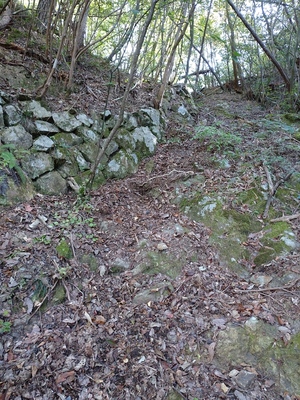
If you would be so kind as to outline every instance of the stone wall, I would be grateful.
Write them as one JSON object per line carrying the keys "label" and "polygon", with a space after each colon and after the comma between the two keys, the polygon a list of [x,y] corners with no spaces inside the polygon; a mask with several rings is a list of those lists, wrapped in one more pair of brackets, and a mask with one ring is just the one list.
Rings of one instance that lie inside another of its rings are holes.
{"label": "stone wall", "polygon": [[[84,114],[78,114],[70,112],[52,112],[41,106],[40,102],[34,100],[12,101],[3,91],[0,95],[0,204],[8,204],[29,199],[37,192],[49,195],[65,194],[69,189],[68,180],[72,177],[78,185],[82,185],[89,176],[91,167],[99,150],[103,145],[114,125],[117,117],[112,115],[110,111],[100,113],[95,120]],[[162,137],[165,122],[159,111],[152,108],[146,108],[134,113],[125,113],[124,121],[113,141],[109,145],[106,151],[105,156],[98,168],[94,185],[98,187],[110,178],[122,178],[137,171],[139,160],[154,153],[157,143]]]}

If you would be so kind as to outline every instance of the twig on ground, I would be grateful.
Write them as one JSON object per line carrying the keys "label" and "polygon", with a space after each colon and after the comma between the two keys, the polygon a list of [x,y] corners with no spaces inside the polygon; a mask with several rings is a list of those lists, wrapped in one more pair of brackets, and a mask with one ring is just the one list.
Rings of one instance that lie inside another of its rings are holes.
{"label": "twig on ground", "polygon": [[[165,174],[159,175],[154,176],[150,178],[145,182],[141,184],[141,186],[145,186],[145,185],[149,184],[149,182],[155,179],[158,179],[166,177],[174,173],[174,172],[180,174],[179,177],[182,175],[185,177],[187,177],[195,175],[195,172],[193,171],[181,171],[174,169],[169,172]],[[178,178],[177,178],[175,179],[180,179]]]}
{"label": "twig on ground", "polygon": [[[264,212],[262,216],[263,219],[266,219],[268,216],[269,209],[274,196],[279,186],[283,183],[288,180],[293,173],[293,172],[288,173],[285,177],[277,181],[273,187],[273,181],[272,183],[271,177],[267,168],[265,164],[264,163],[264,167],[266,171],[268,181],[269,189],[270,194],[269,194]],[[269,181],[270,178],[270,183]]]}
{"label": "twig on ground", "polygon": [[273,291],[289,289],[295,285],[300,279],[300,277],[290,283],[286,285],[276,287],[268,288],[247,289],[235,289],[235,291],[242,292],[260,292]]}
{"label": "twig on ground", "polygon": [[69,302],[71,302],[70,294],[65,282],[63,278],[62,281],[62,283],[65,289],[67,297]]}
{"label": "twig on ground", "polygon": [[77,258],[74,245],[72,233],[70,233],[70,242],[73,255],[73,256],[75,260],[76,262],[77,260]]}
{"label": "twig on ground", "polygon": [[286,216],[278,217],[280,218],[271,219],[270,222],[287,222],[289,221],[300,217],[300,213],[295,214]]}
{"label": "twig on ground", "polygon": [[274,192],[274,187],[271,175],[266,164],[264,162],[263,165],[266,175],[268,183],[269,191],[270,195],[273,196]]}
{"label": "twig on ground", "polygon": [[27,321],[28,322],[40,309],[49,295],[56,286],[58,282],[58,278],[54,283],[52,287],[50,288],[45,296],[39,304],[37,308],[30,316]]}

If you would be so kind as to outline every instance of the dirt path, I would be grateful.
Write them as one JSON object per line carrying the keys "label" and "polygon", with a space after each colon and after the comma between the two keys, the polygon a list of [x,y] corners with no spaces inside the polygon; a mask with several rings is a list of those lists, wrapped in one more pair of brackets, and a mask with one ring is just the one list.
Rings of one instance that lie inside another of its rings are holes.
{"label": "dirt path", "polygon": [[[272,147],[292,165],[299,155],[298,150],[287,152],[279,140],[252,134],[267,131],[261,123],[266,113],[260,106],[232,94],[222,94],[207,98],[195,119],[199,123],[236,132],[244,139],[233,148],[229,146],[218,155],[209,151],[210,139],[203,141],[192,139],[191,130],[195,123],[172,120],[166,138],[153,158],[145,160],[136,175],[120,181],[109,182],[82,202],[71,196],[52,198],[37,196],[32,202],[1,212],[0,233],[2,328],[0,351],[2,360],[0,364],[0,399],[211,399],[293,399],[292,395],[283,397],[281,387],[248,365],[230,365],[226,370],[214,356],[219,334],[230,322],[241,326],[252,316],[284,327],[286,319],[297,317],[299,292],[297,284],[277,291],[251,291],[251,283],[228,270],[221,261],[217,250],[209,241],[212,231],[190,217],[181,209],[178,195],[187,198],[197,189],[207,194],[223,191],[233,201],[232,187],[246,188],[263,172],[258,153]],[[299,253],[295,252],[266,265],[264,272],[273,273],[280,268],[298,273]],[[232,378],[230,371],[245,368],[257,376],[251,387],[241,388]],[[72,252],[71,258],[58,256],[57,247],[65,238]],[[273,173],[284,173],[282,165],[275,163]],[[239,156],[232,157],[232,150]],[[40,221],[36,228],[33,221]]]}

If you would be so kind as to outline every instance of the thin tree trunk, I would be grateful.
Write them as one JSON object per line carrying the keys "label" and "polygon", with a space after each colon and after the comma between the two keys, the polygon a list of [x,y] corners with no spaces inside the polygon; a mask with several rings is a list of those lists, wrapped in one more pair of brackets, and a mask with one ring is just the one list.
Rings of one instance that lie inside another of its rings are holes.
{"label": "thin tree trunk", "polygon": [[[130,39],[132,36],[133,32],[136,22],[138,13],[134,13],[134,15],[132,19],[129,27],[123,36],[120,41],[115,47],[111,53],[107,58],[108,62],[111,62],[114,56],[120,52],[121,50]],[[136,10],[139,10],[140,4],[140,0],[137,0],[135,7]]]}
{"label": "thin tree trunk", "polygon": [[92,168],[90,178],[87,184],[88,187],[91,188],[94,181],[97,168],[101,161],[110,143],[113,139],[117,133],[123,121],[125,109],[132,84],[135,76],[139,58],[141,51],[147,32],[149,26],[152,20],[155,11],[155,7],[159,0],[152,0],[150,9],[146,20],[141,33],[138,40],[131,64],[131,67],[129,76],[119,113],[118,118],[112,130],[106,140],[102,148],[101,148],[99,142],[99,149],[98,154]]}
{"label": "thin tree trunk", "polygon": [[262,41],[246,20],[242,15],[237,9],[231,0],[226,0],[236,14],[241,20],[245,26],[249,31],[256,41],[260,46],[265,53],[276,68],[283,79],[285,83],[287,90],[290,91],[291,87],[290,81],[283,69],[274,56],[271,52]]}
{"label": "thin tree trunk", "polygon": [[[228,3],[226,3],[226,10],[227,18],[230,34],[230,40],[231,58],[233,71],[234,79],[234,84],[235,88],[238,88],[240,79],[241,83],[243,87],[243,83],[241,69],[239,64],[236,59],[238,52],[237,53],[237,48],[235,38],[234,26],[230,14],[229,10]],[[228,78],[229,78],[230,81],[230,75]]]}
{"label": "thin tree trunk", "polygon": [[73,0],[73,2],[67,16],[61,38],[58,50],[50,71],[46,80],[42,86],[37,89],[37,94],[39,97],[43,97],[47,91],[51,83],[52,79],[54,73],[57,68],[58,61],[59,61],[62,51],[67,35],[68,30],[70,22],[73,16],[74,11],[77,4],[77,0]]}
{"label": "thin tree trunk", "polygon": [[[199,72],[200,68],[200,64],[202,56],[204,44],[205,39],[209,21],[211,10],[212,10],[213,0],[210,0],[210,2],[206,19],[203,34],[201,39],[201,43],[199,57],[197,65],[197,69]],[[199,81],[199,75],[200,74],[196,75],[195,85],[197,88],[197,85]]]}
{"label": "thin tree trunk", "polygon": [[189,66],[192,53],[192,46],[194,42],[194,16],[192,16],[190,27],[190,44],[187,58],[186,63],[185,75],[184,82],[185,86],[187,84],[189,75]]}
{"label": "thin tree trunk", "polygon": [[90,6],[91,2],[91,0],[86,0],[78,18],[77,24],[75,32],[75,36],[73,39],[73,46],[71,58],[70,68],[67,86],[67,90],[71,88],[73,82],[73,78],[75,70],[78,49],[80,48],[80,41],[84,39],[82,39],[83,34],[83,30],[85,33],[87,19]]}
{"label": "thin tree trunk", "polygon": [[157,96],[154,102],[154,106],[156,109],[160,109],[162,100],[172,71],[175,59],[175,56],[177,48],[184,36],[187,28],[192,17],[196,6],[195,2],[193,2],[192,6],[189,13],[187,21],[180,24],[177,31],[175,36],[175,40],[171,50],[163,76],[161,85]]}

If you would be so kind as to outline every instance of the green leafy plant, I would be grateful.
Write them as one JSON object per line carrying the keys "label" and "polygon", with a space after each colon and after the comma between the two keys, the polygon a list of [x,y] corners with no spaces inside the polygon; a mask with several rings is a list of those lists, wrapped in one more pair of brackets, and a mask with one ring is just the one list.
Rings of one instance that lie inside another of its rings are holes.
{"label": "green leafy plant", "polygon": [[90,227],[91,228],[96,227],[96,224],[93,217],[90,217],[86,219],[82,218],[79,214],[79,209],[75,209],[75,210],[68,211],[68,213],[66,217],[62,217],[57,213],[56,212],[54,216],[55,218],[55,222],[54,220],[53,225],[64,228],[69,228],[73,226],[77,226],[81,225],[82,226],[86,225]]}
{"label": "green leafy plant", "polygon": [[7,167],[12,169],[13,168],[17,165],[17,161],[12,151],[14,150],[15,146],[10,144],[0,145],[0,168],[2,169]]}
{"label": "green leafy plant", "polygon": [[11,322],[2,320],[1,318],[0,321],[0,332],[1,334],[5,333],[9,333],[11,329]]}
{"label": "green leafy plant", "polygon": [[7,168],[15,170],[19,176],[22,182],[24,182],[25,178],[24,174],[22,170],[19,166],[18,159],[21,159],[23,156],[29,152],[25,150],[16,150],[14,145],[12,144],[2,144],[4,145],[0,145],[0,170]]}
{"label": "green leafy plant", "polygon": [[46,245],[49,245],[51,243],[51,239],[50,237],[46,235],[43,235],[39,237],[36,237],[33,239],[34,243],[42,243]]}

